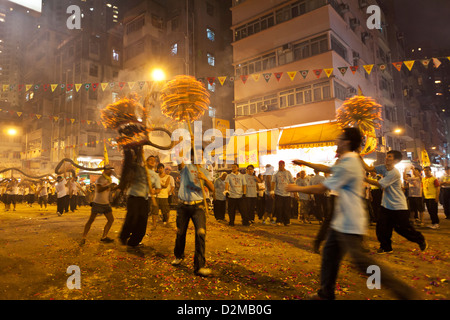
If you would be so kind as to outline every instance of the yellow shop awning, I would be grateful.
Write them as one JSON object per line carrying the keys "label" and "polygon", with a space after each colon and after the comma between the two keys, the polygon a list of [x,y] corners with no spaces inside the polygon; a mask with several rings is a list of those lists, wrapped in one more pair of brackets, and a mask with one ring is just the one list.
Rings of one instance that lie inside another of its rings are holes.
{"label": "yellow shop awning", "polygon": [[291,149],[306,148],[330,146],[335,145],[335,141],[338,136],[342,132],[336,123],[322,123],[324,124],[319,124],[307,126],[303,126],[285,129],[283,131],[279,143],[279,149]]}

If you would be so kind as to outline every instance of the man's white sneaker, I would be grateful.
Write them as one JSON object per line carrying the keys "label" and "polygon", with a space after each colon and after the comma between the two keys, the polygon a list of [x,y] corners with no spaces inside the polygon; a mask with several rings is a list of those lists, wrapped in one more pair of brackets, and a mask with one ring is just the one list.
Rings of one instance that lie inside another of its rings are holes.
{"label": "man's white sneaker", "polygon": [[196,271],[196,275],[203,276],[205,277],[210,275],[212,271],[210,270],[212,269],[206,268],[200,268],[200,269]]}
{"label": "man's white sneaker", "polygon": [[176,258],[176,259],[171,262],[171,263],[173,266],[177,266],[181,264],[184,259],[182,258]]}

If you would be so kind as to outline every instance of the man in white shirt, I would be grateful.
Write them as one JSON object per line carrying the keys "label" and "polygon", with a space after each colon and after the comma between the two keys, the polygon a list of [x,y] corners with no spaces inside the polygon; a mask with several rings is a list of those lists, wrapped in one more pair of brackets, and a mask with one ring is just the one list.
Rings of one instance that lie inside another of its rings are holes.
{"label": "man in white shirt", "polygon": [[[331,169],[332,176],[322,184],[301,187],[294,184],[287,187],[287,191],[294,192],[302,192],[312,194],[321,194],[333,189],[339,193],[335,205],[335,212],[331,222],[329,234],[323,252],[321,270],[321,287],[315,299],[335,299],[335,286],[340,264],[346,252],[349,253],[358,270],[365,274],[369,266],[374,265],[380,267],[381,273],[382,285],[391,289],[399,299],[414,299],[419,298],[419,294],[412,288],[401,281],[390,271],[365,253],[362,245],[363,237],[367,230],[367,215],[365,210],[362,196],[364,177],[364,172],[361,159],[356,151],[360,149],[362,140],[360,131],[356,128],[346,128],[337,140],[337,152],[339,156],[339,161]],[[319,171],[329,172],[326,169]]]}
{"label": "man in white shirt", "polygon": [[157,166],[157,172],[159,175],[161,187],[161,191],[157,194],[156,199],[163,218],[163,223],[165,227],[168,224],[170,211],[169,196],[172,191],[172,180],[173,180],[172,176],[165,173],[165,168],[164,164],[160,163]]}
{"label": "man in white shirt", "polygon": [[56,182],[55,187],[55,191],[57,195],[57,213],[60,217],[64,212],[68,213],[68,209],[69,195],[67,194],[67,190],[66,187],[67,183],[66,179],[61,176],[58,176]]}
{"label": "man in white shirt", "polygon": [[291,200],[290,193],[285,190],[287,185],[294,182],[291,172],[285,169],[285,163],[282,159],[279,163],[279,169],[272,177],[272,190],[270,191],[271,195],[275,200],[274,207],[274,212],[276,219],[277,226],[278,225],[284,224],[285,226],[290,225],[291,211]]}
{"label": "man in white shirt", "polygon": [[244,175],[240,174],[238,168],[239,168],[237,164],[232,164],[232,172],[226,177],[225,182],[225,193],[228,193],[228,205],[229,225],[234,227],[235,215],[236,209],[238,209],[241,215],[242,219],[242,224],[247,226],[251,224],[247,216],[247,210],[245,201],[244,197],[246,193],[246,188],[247,182]]}

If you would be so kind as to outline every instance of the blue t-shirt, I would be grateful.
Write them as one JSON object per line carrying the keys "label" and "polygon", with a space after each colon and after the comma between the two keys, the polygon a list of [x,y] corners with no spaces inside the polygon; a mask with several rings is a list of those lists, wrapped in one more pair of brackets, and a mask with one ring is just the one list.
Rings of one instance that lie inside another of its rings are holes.
{"label": "blue t-shirt", "polygon": [[[139,197],[143,197],[147,199],[149,194],[149,188],[147,180],[147,176],[146,169],[142,166],[138,165],[136,168],[132,183],[128,191],[128,195]],[[158,174],[153,171],[154,170],[149,169],[150,179],[153,188],[157,189],[161,189],[160,178]]]}
{"label": "blue t-shirt", "polygon": [[380,165],[375,167],[376,173],[383,175],[383,178],[377,182],[382,186],[383,190],[382,201],[381,205],[385,208],[391,210],[408,210],[407,201],[402,189],[401,177],[400,173],[398,169],[394,168],[388,171],[385,165]]}
{"label": "blue t-shirt", "polygon": [[365,234],[367,230],[367,214],[363,202],[363,193],[364,171],[361,161],[358,154],[353,152],[349,152],[342,155],[338,163],[331,167],[332,174],[330,178],[326,179],[323,184],[329,189],[338,192],[339,194],[335,201],[335,212],[331,222],[330,227],[338,232],[350,234]]}
{"label": "blue t-shirt", "polygon": [[205,169],[201,167],[197,169],[197,166],[193,164],[185,164],[184,168],[180,171],[180,186],[178,194],[179,199],[183,201],[198,201],[203,200],[203,194],[201,189],[200,180],[198,177],[198,170],[201,170],[204,175],[209,179],[209,172]]}

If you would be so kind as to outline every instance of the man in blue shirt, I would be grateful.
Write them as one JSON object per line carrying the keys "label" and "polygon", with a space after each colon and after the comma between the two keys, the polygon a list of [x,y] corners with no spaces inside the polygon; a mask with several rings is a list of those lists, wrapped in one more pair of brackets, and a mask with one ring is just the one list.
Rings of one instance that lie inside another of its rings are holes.
{"label": "man in blue shirt", "polygon": [[331,171],[332,176],[319,185],[299,186],[292,184],[287,187],[287,191],[314,194],[322,194],[329,190],[337,191],[339,195],[336,199],[335,208],[327,240],[323,250],[321,270],[321,287],[315,299],[335,299],[335,286],[340,263],[347,251],[360,272],[367,273],[368,266],[375,265],[380,267],[383,285],[391,289],[401,299],[415,299],[419,297],[416,291],[398,279],[386,267],[382,266],[371,257],[365,253],[362,245],[363,237],[367,230],[367,216],[364,206],[362,197],[364,177],[363,167],[359,156],[356,151],[360,149],[362,138],[358,128],[345,128],[337,140],[337,152],[340,158],[335,165],[329,169],[325,166],[316,169],[325,172]]}
{"label": "man in blue shirt", "polygon": [[376,166],[369,166],[363,161],[365,170],[371,172],[375,171],[377,174],[381,174],[384,177],[378,181],[370,179],[365,179],[367,183],[371,184],[383,189],[382,199],[380,213],[376,227],[376,232],[380,247],[377,252],[379,254],[392,253],[392,243],[391,239],[393,230],[408,240],[417,243],[422,251],[426,250],[428,245],[424,237],[421,233],[414,229],[409,220],[409,213],[406,198],[402,190],[401,173],[394,167],[402,160],[402,155],[399,151],[391,150],[386,155],[385,164]]}
{"label": "man in blue shirt", "polygon": [[[212,183],[207,177],[209,173],[206,169],[194,164],[185,164],[183,162],[179,164],[180,178],[180,187],[178,195],[179,199],[179,205],[177,209],[177,215],[176,219],[177,233],[174,251],[175,258],[172,262],[172,265],[177,266],[181,264],[185,256],[185,252],[186,235],[190,219],[192,219],[195,229],[195,243],[194,266],[194,274],[202,276],[207,276],[211,273],[211,269],[205,268],[205,252],[206,230],[206,215],[203,200],[203,194],[201,186],[201,179],[206,187],[214,193],[214,187]],[[194,159],[192,150],[190,159]]]}

